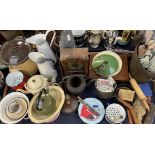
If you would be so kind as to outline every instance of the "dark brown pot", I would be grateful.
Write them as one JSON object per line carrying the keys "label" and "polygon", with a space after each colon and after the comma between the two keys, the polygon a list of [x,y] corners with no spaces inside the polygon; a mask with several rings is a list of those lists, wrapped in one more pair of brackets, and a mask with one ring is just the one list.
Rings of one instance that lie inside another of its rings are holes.
{"label": "dark brown pot", "polygon": [[130,64],[130,73],[133,78],[135,78],[135,80],[139,83],[144,83],[149,81],[153,79],[151,78],[155,78],[155,73],[148,72],[142,65],[140,62],[139,57],[138,59],[138,55],[139,45],[135,48],[135,51],[132,57]]}

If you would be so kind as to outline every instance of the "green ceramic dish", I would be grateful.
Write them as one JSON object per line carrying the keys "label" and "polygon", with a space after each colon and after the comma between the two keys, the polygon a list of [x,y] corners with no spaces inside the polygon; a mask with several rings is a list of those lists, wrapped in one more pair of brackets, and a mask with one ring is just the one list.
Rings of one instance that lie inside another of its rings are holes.
{"label": "green ceramic dish", "polygon": [[96,73],[104,77],[112,76],[118,73],[120,70],[121,65],[120,64],[122,63],[120,58],[116,53],[109,51],[104,51],[106,52],[102,52],[96,55],[93,60],[92,65],[92,66]]}

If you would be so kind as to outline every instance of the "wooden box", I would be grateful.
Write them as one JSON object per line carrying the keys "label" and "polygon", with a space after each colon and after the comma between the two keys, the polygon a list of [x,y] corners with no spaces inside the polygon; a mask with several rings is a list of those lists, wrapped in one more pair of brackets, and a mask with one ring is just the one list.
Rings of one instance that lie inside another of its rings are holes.
{"label": "wooden box", "polygon": [[60,51],[60,60],[62,68],[63,73],[66,77],[66,75],[77,74],[83,74],[88,75],[89,58],[88,49],[89,48],[61,48]]}
{"label": "wooden box", "polygon": [[[128,56],[125,54],[119,54],[119,56],[120,56],[122,60],[122,65],[123,63],[121,71],[117,74],[118,75],[113,76],[114,80],[123,81],[129,81],[128,65]],[[92,67],[92,63],[94,56],[99,52],[92,52],[90,53],[89,54],[90,59],[89,68],[89,78],[99,78],[103,77],[97,74],[96,73],[93,69]]]}

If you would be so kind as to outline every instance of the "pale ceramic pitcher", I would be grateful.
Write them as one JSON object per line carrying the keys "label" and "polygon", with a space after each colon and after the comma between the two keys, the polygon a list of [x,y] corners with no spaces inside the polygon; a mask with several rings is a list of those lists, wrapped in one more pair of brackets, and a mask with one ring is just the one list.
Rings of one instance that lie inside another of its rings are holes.
{"label": "pale ceramic pitcher", "polygon": [[51,48],[52,45],[55,37],[56,35],[56,33],[53,29],[54,34],[51,40],[50,44],[50,46],[46,40],[46,38],[50,31],[51,32],[52,30],[48,31],[47,30],[45,34],[38,34],[34,35],[29,38],[26,39],[27,44],[28,43],[35,44],[37,48],[38,52],[41,52],[45,54],[46,56],[46,58],[51,59],[56,63],[57,60],[55,55],[52,49]]}
{"label": "pale ceramic pitcher", "polygon": [[46,57],[45,54],[40,52],[32,52],[29,54],[29,58],[37,64],[40,74],[47,78],[52,80],[52,82],[56,82],[57,72],[54,68],[54,64],[52,61],[52,66],[50,62]]}

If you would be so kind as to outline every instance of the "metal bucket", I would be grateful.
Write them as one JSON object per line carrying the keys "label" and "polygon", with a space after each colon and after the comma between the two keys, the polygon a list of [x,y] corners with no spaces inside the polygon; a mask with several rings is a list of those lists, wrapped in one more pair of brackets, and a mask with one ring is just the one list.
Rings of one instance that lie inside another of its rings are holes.
{"label": "metal bucket", "polygon": [[135,78],[135,80],[139,83],[144,83],[149,81],[153,79],[151,78],[155,78],[155,73],[148,72],[142,65],[140,62],[140,61],[138,57],[138,53],[139,47],[140,46],[139,44],[136,48],[131,60],[130,65],[130,73],[133,78]]}

